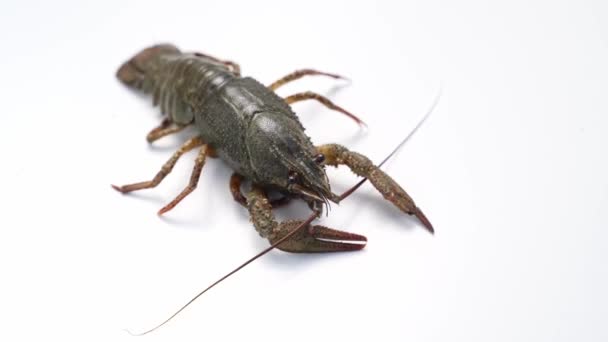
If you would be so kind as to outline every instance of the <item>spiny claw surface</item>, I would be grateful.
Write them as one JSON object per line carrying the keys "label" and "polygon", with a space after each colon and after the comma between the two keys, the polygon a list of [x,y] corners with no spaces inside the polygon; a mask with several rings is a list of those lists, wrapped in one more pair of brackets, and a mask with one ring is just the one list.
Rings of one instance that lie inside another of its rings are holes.
{"label": "spiny claw surface", "polygon": [[[367,240],[365,236],[333,229],[318,225],[310,226],[301,229],[301,230],[289,239],[276,247],[284,251],[298,253],[329,252],[337,252],[361,250],[365,247]],[[271,243],[273,243],[300,225],[303,221],[285,221],[279,225],[271,236],[268,237]]]}
{"label": "spiny claw surface", "polygon": [[344,165],[348,166],[356,175],[367,178],[382,195],[386,199],[395,205],[400,210],[407,214],[416,216],[420,221],[431,233],[435,232],[431,223],[417,206],[409,195],[388,175],[377,166],[372,163],[367,157],[357,152],[349,151],[346,147],[336,144],[328,144],[317,147],[317,150],[325,156],[325,164],[333,166]]}
{"label": "spiny claw surface", "polygon": [[409,195],[389,176],[380,169],[376,169],[369,174],[369,179],[376,188],[380,191],[384,198],[391,202],[404,213],[416,216],[429,232],[434,233],[434,228],[428,219],[418,207]]}
{"label": "spiny claw surface", "polygon": [[366,156],[356,152],[350,151],[343,146],[336,144],[328,144],[317,147],[317,150],[325,156],[325,164],[333,166],[346,165],[356,174],[362,177],[366,177],[381,194],[403,212],[417,217],[430,233],[434,233],[434,229],[431,223],[417,206],[409,195],[389,176],[377,166],[372,163]]}

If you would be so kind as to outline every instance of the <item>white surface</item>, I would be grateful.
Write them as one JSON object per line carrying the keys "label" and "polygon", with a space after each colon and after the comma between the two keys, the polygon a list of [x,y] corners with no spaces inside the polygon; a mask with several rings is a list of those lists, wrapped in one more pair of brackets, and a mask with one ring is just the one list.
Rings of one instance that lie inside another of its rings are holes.
{"label": "white surface", "polygon": [[[164,319],[198,291],[267,245],[249,224],[245,211],[232,201],[228,191],[229,170],[217,160],[207,162],[197,191],[161,220],[155,213],[187,184],[194,154],[187,155],[158,188],[123,197],[108,186],[149,179],[188,134],[147,146],[144,136],[160,119],[150,100],[133,95],[113,78],[117,67],[142,47],[164,41],[240,62],[244,72],[268,83],[297,68],[312,67],[350,76],[353,85],[331,90],[341,83],[319,77],[302,80],[280,90],[283,95],[311,89],[325,94],[365,119],[371,129],[361,133],[352,122],[313,103],[294,105],[315,142],[341,142],[380,161],[426,111],[442,82],[444,95],[432,117],[386,168],[412,195],[437,228],[433,238],[416,221],[399,214],[368,185],[321,221],[325,224],[364,234],[370,239],[363,252],[338,255],[293,255],[274,251],[201,298],[168,325],[143,339],[153,341],[289,340],[424,341],[608,341],[607,199],[608,15],[606,1],[486,1],[332,2],[197,1],[164,3],[112,1],[85,4],[75,1],[4,1],[0,7],[0,93],[2,97],[1,171],[0,292],[0,341],[135,341],[121,329],[143,330]],[[356,181],[347,171],[331,172],[335,189],[344,189]],[[304,215],[303,205],[294,207],[280,216]]]}

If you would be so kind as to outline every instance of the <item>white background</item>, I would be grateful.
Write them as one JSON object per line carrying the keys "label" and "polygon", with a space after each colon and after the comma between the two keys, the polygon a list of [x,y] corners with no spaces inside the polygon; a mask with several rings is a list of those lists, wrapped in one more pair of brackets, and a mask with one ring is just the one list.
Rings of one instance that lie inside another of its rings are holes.
{"label": "white background", "polygon": [[[282,96],[309,89],[322,93],[363,118],[370,126],[366,132],[342,116],[314,103],[294,104],[315,143],[339,142],[380,161],[426,112],[442,84],[443,95],[435,112],[386,169],[407,189],[434,224],[438,233],[432,237],[414,220],[399,213],[368,185],[332,211],[323,224],[367,235],[370,244],[362,252],[325,255],[296,255],[274,251],[202,297],[168,325],[141,340],[158,341],[286,340],[425,341],[608,341],[607,161],[608,9],[605,1],[377,1],[368,3],[316,1],[168,1],[102,1],[94,3],[58,1],[3,1],[0,7],[0,91],[2,110],[0,200],[0,341],[136,341],[122,329],[141,331],[159,323],[201,289],[267,245],[250,226],[245,210],[232,201],[228,189],[229,169],[217,160],[207,161],[198,190],[162,219],[155,213],[187,184],[195,153],[187,155],[158,188],[123,197],[109,186],[150,179],[190,131],[149,146],[143,137],[161,120],[151,101],[125,89],[113,76],[118,66],[142,48],[157,42],[171,42],[184,49],[204,52],[239,62],[244,72],[267,84],[297,68],[310,67],[350,76],[351,86],[325,78],[306,78],[279,90]],[[336,190],[345,189],[357,180],[348,171],[330,172]],[[308,215],[303,205],[278,212],[282,218]]]}

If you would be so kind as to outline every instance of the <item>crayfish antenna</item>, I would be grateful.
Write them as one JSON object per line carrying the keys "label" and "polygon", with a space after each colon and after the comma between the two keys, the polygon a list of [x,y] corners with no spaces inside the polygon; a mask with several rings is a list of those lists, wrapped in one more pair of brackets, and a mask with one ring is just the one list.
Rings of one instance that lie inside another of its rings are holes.
{"label": "crayfish antenna", "polygon": [[[430,108],[417,124],[410,132],[390,153],[378,166],[378,169],[385,164],[390,158],[394,156],[399,149],[407,142],[422,125],[426,121],[437,105],[441,96],[442,90],[441,85],[437,94]],[[434,229],[431,223],[421,210],[417,206],[413,212],[408,212],[408,214],[416,216],[419,220],[431,234],[434,234]],[[368,180],[364,178],[357,183],[357,184],[346,191],[340,196],[336,196],[334,201],[338,203],[353,193]]]}
{"label": "crayfish antenna", "polygon": [[135,334],[128,330],[125,331],[134,336],[142,336],[152,332],[163,326],[184,310],[197,299],[209,290],[257,259],[261,257],[291,237],[303,228],[307,226],[317,217],[317,213],[313,212],[308,218],[290,232],[270,246],[237,267],[213,283],[195,296],[167,319],[153,328],[138,334]]}
{"label": "crayfish antenna", "polygon": [[[410,132],[390,153],[390,154],[383,159],[378,166],[379,167],[383,166],[388,160],[396,154],[396,153],[416,132],[428,118],[434,110],[439,102],[442,92],[442,87],[440,84],[439,90],[431,106],[424,116],[420,120],[417,124]],[[367,178],[364,178],[355,185],[336,198],[335,197],[335,202],[338,203],[342,200],[349,196],[353,193],[362,185],[367,181]],[[429,221],[419,209],[418,210],[420,216],[416,215],[424,224],[431,233],[434,233],[434,230],[432,226]]]}
{"label": "crayfish antenna", "polygon": [[428,118],[434,110],[438,104],[441,97],[442,92],[442,88],[440,84],[438,92],[433,102],[430,107],[425,114],[416,125],[410,132],[391,152],[378,166],[379,168],[388,161],[397,151],[401,149],[401,148],[419,129],[422,125]]}

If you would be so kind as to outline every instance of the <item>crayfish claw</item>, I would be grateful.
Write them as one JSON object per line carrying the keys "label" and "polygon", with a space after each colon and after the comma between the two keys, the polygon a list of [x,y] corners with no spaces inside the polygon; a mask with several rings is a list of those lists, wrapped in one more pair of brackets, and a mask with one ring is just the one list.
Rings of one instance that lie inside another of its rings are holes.
{"label": "crayfish claw", "polygon": [[434,229],[432,224],[431,223],[421,210],[417,207],[416,208],[414,214],[418,219],[426,228],[431,234],[434,234]]}
{"label": "crayfish claw", "polygon": [[[278,248],[284,251],[296,253],[311,253],[334,252],[354,251],[363,249],[367,242],[367,238],[361,235],[342,231],[318,225],[313,226],[309,226],[297,233],[292,237],[279,245]],[[302,221],[287,221],[280,224],[276,229],[276,233],[268,237],[271,243],[273,243],[292,230],[299,226]]]}
{"label": "crayfish claw", "polygon": [[[344,165],[348,166],[354,173],[369,180],[372,184],[382,195],[387,200],[404,213],[416,216],[425,227],[432,233],[434,233],[434,229],[431,223],[417,206],[412,199],[399,184],[377,166],[373,164],[369,158],[359,153],[348,150],[346,147],[336,144],[325,144],[317,147],[318,152],[325,156],[325,164],[333,166]],[[337,202],[352,193],[363,182],[361,182],[349,190],[344,195],[334,198]]]}

